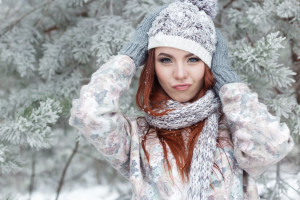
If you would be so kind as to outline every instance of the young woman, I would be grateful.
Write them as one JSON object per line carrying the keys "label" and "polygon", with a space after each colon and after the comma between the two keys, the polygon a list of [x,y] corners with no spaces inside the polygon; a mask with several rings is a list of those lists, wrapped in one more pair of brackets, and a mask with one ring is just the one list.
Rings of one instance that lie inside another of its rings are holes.
{"label": "young woman", "polygon": [[[257,94],[251,92],[247,86],[241,82],[237,75],[230,67],[226,44],[219,31],[215,29],[212,20],[216,13],[216,1],[181,0],[148,15],[137,28],[134,38],[120,51],[120,55],[114,56],[94,73],[89,84],[82,87],[79,99],[74,100],[69,124],[76,127],[117,170],[131,182],[133,191],[133,200],[155,200],[161,199],[172,200],[199,199],[203,200],[210,199],[218,200],[231,199],[259,199],[255,180],[266,168],[282,159],[294,146],[288,127],[277,118],[268,113],[266,106],[258,102]],[[136,97],[138,107],[145,112],[145,116],[133,120],[119,112],[119,97],[128,89],[135,71],[145,62]]]}

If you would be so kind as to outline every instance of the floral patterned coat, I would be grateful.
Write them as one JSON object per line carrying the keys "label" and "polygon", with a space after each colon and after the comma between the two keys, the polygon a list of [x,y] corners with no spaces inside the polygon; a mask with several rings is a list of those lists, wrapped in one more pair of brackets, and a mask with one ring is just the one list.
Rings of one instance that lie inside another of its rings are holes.
{"label": "floral patterned coat", "polygon": [[[128,118],[119,112],[119,101],[120,95],[128,90],[136,68],[131,58],[125,55],[112,56],[112,58],[92,75],[90,83],[82,87],[80,94],[80,98],[73,101],[69,123],[80,131],[87,139],[107,160],[115,168],[130,181],[133,191],[132,200],[186,200],[188,184],[183,182],[177,170],[175,159],[169,150],[168,156],[172,169],[173,180],[171,179],[163,158],[163,149],[155,133],[153,133],[153,137],[147,137],[146,148],[150,155],[150,163],[146,158],[141,143],[145,131],[143,127],[143,120],[138,123],[136,119]],[[281,123],[279,119],[271,115],[264,104],[258,102],[257,94],[250,91],[246,84],[240,83],[231,83],[223,86],[220,90],[219,94],[222,104],[223,115],[219,124],[219,135],[229,140],[222,142],[223,148],[217,147],[215,153],[215,162],[219,167],[224,177],[216,169],[211,175],[211,186],[209,190],[209,200],[254,200],[259,198],[255,180],[266,169],[279,161],[290,152],[294,144],[287,126]]]}

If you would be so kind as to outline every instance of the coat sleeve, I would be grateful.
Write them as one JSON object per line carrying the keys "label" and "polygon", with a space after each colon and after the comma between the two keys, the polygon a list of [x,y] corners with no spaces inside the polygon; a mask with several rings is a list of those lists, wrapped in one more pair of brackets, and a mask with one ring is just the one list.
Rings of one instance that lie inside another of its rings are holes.
{"label": "coat sleeve", "polygon": [[79,99],[73,100],[72,104],[71,115],[69,121],[70,125],[78,129],[95,148],[123,175],[128,178],[129,174],[129,161],[131,136],[131,122],[119,112],[119,99],[121,94],[129,88],[133,76],[135,72],[135,67],[133,62],[130,57],[124,55],[112,56],[109,61],[100,67],[96,72],[92,74],[89,84],[85,85],[81,88]]}
{"label": "coat sleeve", "polygon": [[221,89],[219,93],[223,108],[223,112],[225,113],[232,135],[234,146],[234,154],[240,168],[246,171],[251,177],[256,178],[267,169],[266,168],[278,162],[292,150],[294,143],[292,138],[290,135],[290,131],[285,123],[280,123],[280,119],[270,114],[264,104],[258,102],[258,98],[256,93],[251,92],[247,85],[243,83],[232,83],[224,85]]}

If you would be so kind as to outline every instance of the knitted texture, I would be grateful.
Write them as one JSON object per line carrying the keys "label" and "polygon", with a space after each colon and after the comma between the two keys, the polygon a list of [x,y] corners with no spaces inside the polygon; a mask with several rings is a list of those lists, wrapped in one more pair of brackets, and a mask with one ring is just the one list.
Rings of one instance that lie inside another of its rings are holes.
{"label": "knitted texture", "polygon": [[216,18],[215,17],[217,14],[217,9],[218,11],[217,5],[217,1],[215,0],[179,0],[182,2],[189,2],[196,6],[201,10],[205,11],[207,15],[208,15],[212,18]]}
{"label": "knitted texture", "polygon": [[177,129],[189,126],[206,119],[205,124],[193,151],[193,156],[189,176],[188,200],[206,200],[209,186],[210,180],[214,159],[214,153],[216,149],[216,141],[218,134],[218,123],[219,117],[218,110],[221,104],[219,99],[212,90],[208,90],[204,96],[198,100],[192,103],[181,103],[171,100],[167,101],[167,109],[176,109],[169,112],[165,115],[161,117],[154,117],[146,113],[146,121],[152,126],[167,129]]}
{"label": "knitted texture", "polygon": [[239,77],[236,73],[230,66],[230,61],[228,55],[228,51],[227,47],[226,42],[223,37],[219,30],[216,30],[217,38],[218,42],[217,40],[216,50],[213,56],[212,65],[211,70],[216,80],[216,82],[214,88],[215,91],[218,95],[221,87],[226,84],[230,83],[241,82],[240,78]]}
{"label": "knitted texture", "polygon": [[[169,5],[167,8],[163,9],[154,21],[149,31],[149,40],[148,49],[159,47],[171,47],[183,50],[194,54],[200,58],[210,67],[211,63],[212,56],[215,50],[216,40],[216,34],[214,24],[211,16],[214,16],[216,12],[216,3],[211,5],[212,7],[208,8],[210,4],[206,4],[202,7],[198,7],[189,1],[178,1]],[[206,14],[209,13],[210,15]]]}
{"label": "knitted texture", "polygon": [[218,112],[211,114],[206,121],[202,131],[193,151],[193,157],[191,165],[189,177],[190,177],[189,183],[188,196],[188,200],[206,200],[208,195],[207,196],[207,192],[209,188],[210,180],[214,159],[214,153],[216,149],[216,142],[218,134],[218,123],[219,117]]}
{"label": "knitted texture", "polygon": [[170,110],[175,109],[164,115],[156,117],[146,113],[145,117],[149,124],[154,127],[168,129],[178,129],[188,127],[201,121],[211,115],[216,109],[219,105],[219,98],[214,98],[215,94],[212,90],[208,90],[204,96],[193,103],[182,103],[172,100],[167,101],[166,105],[166,109]]}
{"label": "knitted texture", "polygon": [[132,58],[137,68],[144,64],[145,61],[148,54],[147,48],[148,44],[148,37],[147,33],[152,25],[152,23],[158,15],[162,9],[166,8],[167,6],[168,5],[163,5],[165,6],[160,7],[152,12],[146,16],[143,20],[137,27],[133,37],[131,41],[128,43],[120,50],[119,55],[126,55]]}

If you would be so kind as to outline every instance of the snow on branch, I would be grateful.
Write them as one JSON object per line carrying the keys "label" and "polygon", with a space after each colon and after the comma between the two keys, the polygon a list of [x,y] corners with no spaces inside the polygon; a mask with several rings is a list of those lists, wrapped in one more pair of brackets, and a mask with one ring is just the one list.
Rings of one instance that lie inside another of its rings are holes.
{"label": "snow on branch", "polygon": [[7,174],[13,172],[19,171],[21,169],[21,165],[20,161],[17,160],[16,157],[11,156],[10,149],[5,145],[1,143],[0,144],[0,175],[3,174]]}
{"label": "snow on branch", "polygon": [[130,23],[119,16],[103,16],[98,24],[98,30],[96,34],[92,36],[92,43],[91,50],[93,55],[97,57],[97,61],[100,65],[105,62],[113,55],[117,55],[122,46],[131,39],[134,29]]}
{"label": "snow on branch", "polygon": [[133,20],[131,20],[135,23],[133,24],[136,25],[142,20],[144,16],[161,6],[165,4],[169,4],[173,2],[175,2],[175,0],[130,0],[132,1],[127,1],[125,5],[123,11],[124,9],[123,16],[127,19],[131,19],[133,15],[134,16],[135,16]]}
{"label": "snow on branch", "polygon": [[279,17],[284,18],[289,18],[293,19],[290,21],[300,20],[300,4],[299,0],[285,0],[281,2],[276,9],[276,12]]}
{"label": "snow on branch", "polygon": [[37,68],[37,64],[36,59],[37,53],[35,47],[39,42],[42,38],[38,31],[31,27],[15,27],[9,32],[7,34],[0,38],[0,60],[5,63],[5,65],[13,67],[18,72],[21,77],[33,77]]}
{"label": "snow on branch", "polygon": [[63,70],[68,67],[69,62],[72,60],[80,64],[86,64],[90,62],[91,58],[91,54],[90,49],[92,41],[91,36],[95,33],[97,29],[96,27],[98,23],[96,19],[84,19],[78,23],[75,27],[71,28],[64,33],[60,38],[56,40],[52,43],[46,43],[43,45],[44,49],[44,55],[39,61],[39,67],[38,71],[42,78],[49,80],[57,73]]}
{"label": "snow on branch", "polygon": [[259,79],[263,78],[262,80],[271,87],[281,87],[285,88],[290,87],[295,80],[291,76],[296,74],[292,70],[288,68],[283,65],[278,63],[279,51],[280,49],[284,48],[281,43],[285,38],[280,36],[278,31],[274,33],[271,33],[256,42],[253,47],[249,44],[242,41],[237,42],[236,47],[232,55],[234,62],[233,61],[234,67],[238,71],[243,74],[252,74],[252,78],[256,76]]}
{"label": "snow on branch", "polygon": [[38,149],[43,148],[49,148],[49,135],[51,131],[50,125],[56,123],[59,117],[59,113],[61,113],[61,108],[60,103],[52,99],[48,99],[39,103],[39,107],[36,108],[32,107],[28,107],[25,111],[14,118],[10,119],[5,119],[0,128],[0,135],[1,141],[5,141],[15,145],[29,145],[30,147]]}

